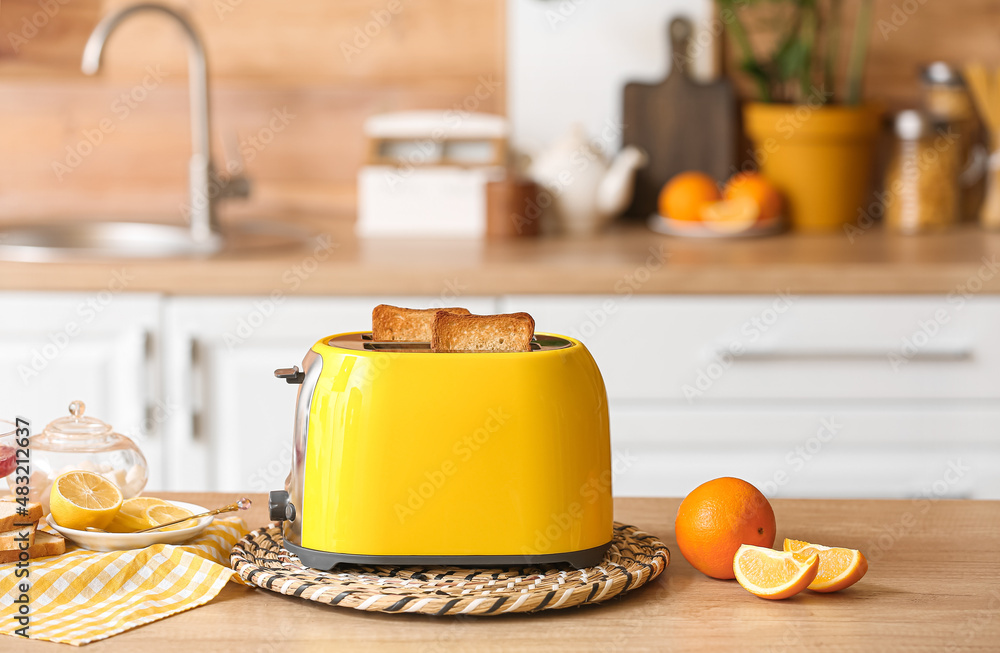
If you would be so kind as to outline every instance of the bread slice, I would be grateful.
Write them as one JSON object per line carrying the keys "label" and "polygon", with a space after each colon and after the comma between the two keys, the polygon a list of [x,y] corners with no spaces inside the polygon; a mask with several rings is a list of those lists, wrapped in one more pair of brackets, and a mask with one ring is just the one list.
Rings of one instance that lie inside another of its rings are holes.
{"label": "bread slice", "polygon": [[17,528],[16,524],[36,523],[42,518],[43,511],[41,504],[29,502],[26,507],[26,515],[19,515],[18,511],[20,504],[13,501],[0,501],[0,532],[4,532],[14,530]]}
{"label": "bread slice", "polygon": [[440,311],[454,314],[469,315],[470,311],[464,308],[454,307],[438,309],[413,309],[381,304],[373,309],[372,320],[372,336],[374,341],[396,341],[429,342],[431,338],[431,327],[436,313]]}
{"label": "bread slice", "polygon": [[484,316],[476,315],[457,315],[440,311],[436,314],[432,327],[431,349],[435,351],[448,352],[470,351],[477,352],[523,352],[530,351],[534,330],[534,320],[528,313],[501,314]]}
{"label": "bread slice", "polygon": [[29,545],[34,544],[36,529],[36,524],[32,523],[25,526],[15,527],[14,529],[0,533],[0,550],[17,548],[21,535],[26,534]]}
{"label": "bread slice", "polygon": [[[39,531],[35,534],[34,543],[27,549],[28,557],[32,559],[55,555],[59,555],[65,552],[65,541],[63,537],[43,531]],[[0,563],[5,563],[18,561],[20,557],[20,550],[16,545],[13,548],[0,550]]]}

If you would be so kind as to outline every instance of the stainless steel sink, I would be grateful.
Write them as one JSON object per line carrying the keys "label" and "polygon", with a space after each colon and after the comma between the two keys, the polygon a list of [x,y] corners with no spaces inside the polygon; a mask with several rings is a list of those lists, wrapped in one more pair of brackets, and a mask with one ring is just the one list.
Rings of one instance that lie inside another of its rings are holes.
{"label": "stainless steel sink", "polygon": [[152,258],[189,258],[272,251],[302,245],[310,234],[291,225],[269,222],[241,223],[234,227],[221,227],[217,218],[217,203],[223,199],[250,196],[250,180],[242,175],[242,163],[237,174],[218,176],[212,161],[207,65],[204,45],[193,25],[185,16],[169,6],[152,3],[142,3],[121,7],[105,16],[92,31],[85,47],[81,66],[84,73],[92,75],[98,72],[106,43],[109,37],[123,21],[136,14],[153,12],[178,24],[187,38],[189,54],[189,77],[191,101],[192,154],[189,164],[189,193],[186,225],[149,222],[132,222],[76,220],[27,223],[19,225],[0,225],[0,260],[47,261],[65,259]]}
{"label": "stainless steel sink", "polygon": [[181,225],[135,222],[107,222],[76,220],[70,222],[50,222],[0,226],[0,259],[20,261],[42,261],[121,258],[144,259],[179,258],[199,258],[213,256],[269,253],[300,246],[309,238],[309,232],[292,225],[270,222],[249,222],[222,229],[203,241],[195,241],[188,227]]}

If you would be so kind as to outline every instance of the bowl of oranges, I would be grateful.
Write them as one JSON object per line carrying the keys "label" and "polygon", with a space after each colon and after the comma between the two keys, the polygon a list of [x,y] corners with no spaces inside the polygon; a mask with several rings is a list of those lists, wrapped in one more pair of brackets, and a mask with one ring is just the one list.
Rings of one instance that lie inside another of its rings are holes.
{"label": "bowl of oranges", "polygon": [[757,172],[742,172],[732,176],[722,187],[710,176],[702,172],[690,171],[676,175],[665,184],[658,198],[659,213],[650,216],[649,225],[654,231],[671,235],[710,238],[762,236],[780,231],[784,228],[782,195],[770,182]]}

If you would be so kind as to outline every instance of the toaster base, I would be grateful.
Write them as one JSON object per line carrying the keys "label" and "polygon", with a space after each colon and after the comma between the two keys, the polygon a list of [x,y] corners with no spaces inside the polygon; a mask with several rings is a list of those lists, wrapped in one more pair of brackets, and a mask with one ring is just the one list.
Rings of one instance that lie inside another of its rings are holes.
{"label": "toaster base", "polygon": [[328,571],[340,564],[407,566],[450,566],[483,568],[488,567],[522,567],[549,564],[565,563],[577,569],[591,567],[600,564],[611,542],[595,547],[571,552],[541,555],[513,556],[500,555],[436,556],[421,555],[413,556],[344,554],[322,551],[301,547],[286,541],[282,544],[286,550],[296,555],[304,565],[322,571]]}

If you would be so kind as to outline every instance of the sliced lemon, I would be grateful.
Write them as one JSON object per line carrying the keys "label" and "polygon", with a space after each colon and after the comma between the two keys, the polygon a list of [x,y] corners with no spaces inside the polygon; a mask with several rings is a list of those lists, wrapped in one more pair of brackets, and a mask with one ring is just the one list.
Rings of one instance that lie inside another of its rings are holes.
{"label": "sliced lemon", "polygon": [[760,208],[753,199],[746,197],[737,197],[731,199],[715,202],[704,207],[701,212],[702,223],[708,228],[721,233],[740,233],[752,227],[757,221],[760,215]]}
{"label": "sliced lemon", "polygon": [[157,525],[146,518],[146,511],[151,507],[157,505],[169,505],[166,501],[153,497],[134,497],[124,501],[118,513],[106,530],[110,532],[123,533],[139,531]]}
{"label": "sliced lemon", "polygon": [[50,512],[56,523],[64,527],[81,530],[85,529],[89,526],[104,529],[114,520],[122,504],[122,493],[116,485],[101,475],[91,472],[78,470],[66,473],[56,478],[52,485],[50,499]]}
{"label": "sliced lemon", "polygon": [[[146,519],[150,521],[152,525],[164,524],[194,515],[191,511],[172,504],[154,505],[149,507],[146,511],[145,515]],[[162,529],[163,531],[178,530],[194,526],[197,522],[193,521],[187,521]]]}

